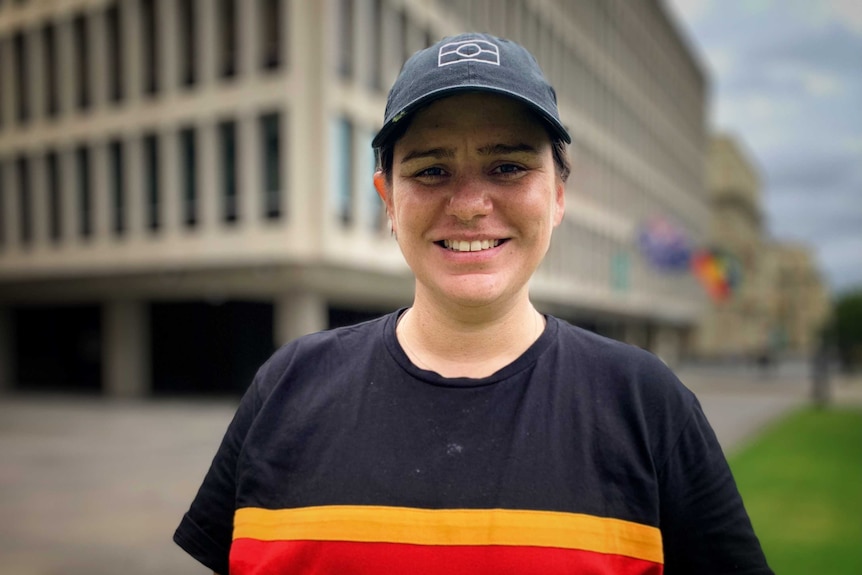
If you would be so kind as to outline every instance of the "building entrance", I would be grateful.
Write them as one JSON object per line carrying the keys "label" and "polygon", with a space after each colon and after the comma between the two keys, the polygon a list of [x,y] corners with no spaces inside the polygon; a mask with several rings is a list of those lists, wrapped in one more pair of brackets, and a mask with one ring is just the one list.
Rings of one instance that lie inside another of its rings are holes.
{"label": "building entrance", "polygon": [[274,352],[273,321],[273,305],[268,303],[230,301],[216,305],[203,302],[160,302],[151,304],[151,343],[153,390],[157,395],[219,395],[243,393],[251,382],[258,368]]}

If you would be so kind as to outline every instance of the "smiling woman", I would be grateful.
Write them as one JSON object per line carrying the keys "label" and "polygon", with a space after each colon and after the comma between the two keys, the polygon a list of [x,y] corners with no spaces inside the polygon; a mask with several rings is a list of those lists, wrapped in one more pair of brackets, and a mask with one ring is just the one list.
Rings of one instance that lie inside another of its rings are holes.
{"label": "smiling woman", "polygon": [[418,52],[405,64],[389,95],[384,125],[373,141],[380,163],[373,179],[402,252],[416,279],[413,305],[377,320],[303,337],[278,350],[261,369],[243,400],[199,492],[175,534],[178,545],[219,573],[407,573],[445,575],[610,573],[631,575],[747,573],[770,574],[721,450],[695,398],[654,355],[598,336],[537,311],[530,299],[529,281],[544,257],[565,210],[566,145],[572,140],[559,118],[554,92],[529,52],[511,41],[482,34],[465,34]]}

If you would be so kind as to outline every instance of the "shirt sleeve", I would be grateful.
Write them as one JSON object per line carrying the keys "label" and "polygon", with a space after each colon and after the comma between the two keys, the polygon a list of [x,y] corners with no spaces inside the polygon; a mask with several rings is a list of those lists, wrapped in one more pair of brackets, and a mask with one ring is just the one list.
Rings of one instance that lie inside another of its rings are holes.
{"label": "shirt sleeve", "polygon": [[667,460],[660,470],[660,517],[665,557],[665,575],[696,573],[703,575],[735,574],[758,575],[774,574],[767,563],[722,450],[698,402],[694,401],[687,421]]}
{"label": "shirt sleeve", "polygon": [[225,434],[201,486],[188,511],[184,516],[174,534],[173,539],[180,547],[208,568],[225,575],[229,572],[229,558],[236,501],[236,483],[237,461],[249,429],[259,408],[257,378],[246,392]]}

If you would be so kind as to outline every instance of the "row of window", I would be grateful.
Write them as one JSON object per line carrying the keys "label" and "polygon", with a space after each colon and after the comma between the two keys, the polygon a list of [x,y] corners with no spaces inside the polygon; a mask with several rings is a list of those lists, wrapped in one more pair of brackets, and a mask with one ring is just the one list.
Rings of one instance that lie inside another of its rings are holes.
{"label": "row of window", "polygon": [[[384,0],[371,0],[367,6],[369,13],[361,18],[357,9],[363,5],[354,0],[336,0],[334,14],[335,18],[334,27],[334,63],[336,76],[347,82],[359,81],[372,91],[384,93],[389,89],[388,85],[405,60],[416,51],[433,44],[437,39],[429,29],[420,27],[408,14],[404,6],[394,7]],[[360,42],[368,42],[367,54],[360,49]],[[391,72],[393,77],[387,77],[387,72]]]}
{"label": "row of window", "polygon": [[[107,167],[107,201],[109,205],[110,228],[115,237],[128,234],[130,218],[138,218],[144,228],[156,232],[164,227],[165,196],[161,148],[164,138],[176,137],[179,160],[179,180],[177,187],[180,197],[182,226],[196,228],[202,220],[202,204],[200,146],[203,136],[198,128],[189,125],[169,134],[146,133],[142,136],[138,146],[132,147],[129,140],[113,139],[106,143]],[[97,169],[93,160],[95,145],[81,144],[73,149],[63,168],[64,152],[53,150],[45,152],[42,162],[24,155],[0,162],[0,232],[0,248],[9,243],[12,218],[18,222],[17,240],[24,247],[35,242],[35,207],[34,170],[43,170],[46,204],[47,234],[52,244],[75,237],[86,239],[94,235],[95,197],[93,172]],[[257,128],[260,146],[261,194],[261,219],[276,220],[283,217],[286,199],[282,189],[283,172],[282,117],[278,112],[259,116]],[[255,215],[242,213],[240,201],[238,121],[228,120],[217,125],[217,156],[215,165],[219,172],[219,217],[227,226]],[[142,202],[132,206],[129,190],[132,176],[141,177]],[[74,229],[65,229],[69,222],[62,216],[67,209],[74,212]],[[130,161],[140,161],[140,172],[129,171]],[[130,158],[131,153],[140,153],[139,159]],[[75,205],[64,205],[71,200]]]}
{"label": "row of window", "polygon": [[[565,104],[571,105],[600,128],[676,183],[682,190],[697,190],[701,177],[699,164],[690,162],[686,156],[692,141],[699,142],[703,129],[699,107],[692,113],[690,95],[699,93],[695,84],[678,91],[686,101],[685,122],[679,119],[680,95],[671,98],[663,91],[665,85],[678,86],[679,74],[650,34],[661,34],[655,21],[643,21],[647,14],[661,9],[625,6],[611,0],[581,0],[561,3],[566,12],[607,60],[626,73],[634,85],[645,92],[649,100],[664,112],[665,119],[676,125],[678,138],[671,140],[654,119],[645,117],[646,111],[634,107],[630,98],[625,98],[586,54],[578,49],[577,43],[561,34],[561,28],[549,20],[540,7],[521,0],[508,0],[506,13],[502,18],[487,0],[458,1],[446,0],[443,4],[480,29],[489,29],[519,41],[534,54]],[[636,35],[634,47],[627,33],[645,27],[647,32]]]}
{"label": "row of window", "polygon": [[[373,184],[373,175],[376,168],[376,161],[371,144],[374,133],[356,126],[346,115],[333,119],[330,130],[331,158],[331,203],[335,218],[344,229],[356,226],[359,220],[365,220],[368,230],[377,233],[388,229],[388,222],[380,199]],[[362,211],[362,217],[357,213]]]}
{"label": "row of window", "polygon": [[[138,84],[143,95],[155,96],[164,90],[163,68],[167,58],[175,58],[177,77],[167,80],[187,90],[199,84],[203,74],[201,52],[214,53],[217,77],[228,79],[236,77],[240,70],[240,51],[246,49],[255,50],[256,66],[264,72],[279,69],[285,61],[283,14],[286,0],[179,0],[168,2],[153,0],[115,0],[98,12],[81,12],[68,19],[46,21],[38,29],[20,30],[0,39],[0,71],[9,81],[0,86],[0,128],[4,122],[4,98],[13,100],[13,117],[22,125],[30,120],[37,105],[48,119],[59,116],[64,95],[75,110],[86,111],[93,105],[96,68],[104,65],[101,76],[106,79],[102,96],[109,102],[118,104],[131,95],[127,76],[129,57],[139,53],[139,66],[132,66],[131,70],[139,70]],[[256,36],[249,42],[239,43],[240,8],[256,21]],[[207,7],[214,11],[215,34],[206,34],[202,27],[201,11]],[[172,21],[177,54],[166,54],[165,34],[170,30],[160,24],[167,21]],[[71,82],[64,81],[64,68],[71,59]],[[38,102],[33,99],[37,79],[43,88]],[[140,38],[136,51],[130,46],[128,38]],[[102,60],[95,59],[97,47],[103,47]],[[206,38],[211,38],[209,45],[203,44]],[[72,89],[72,95],[62,92]]]}

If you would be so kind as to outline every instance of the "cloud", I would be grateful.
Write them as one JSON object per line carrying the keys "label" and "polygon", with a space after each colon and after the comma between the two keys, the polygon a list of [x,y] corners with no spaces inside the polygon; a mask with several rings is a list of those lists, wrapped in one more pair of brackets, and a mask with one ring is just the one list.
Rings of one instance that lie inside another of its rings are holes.
{"label": "cloud", "polygon": [[825,20],[830,21],[836,21],[841,23],[856,33],[862,34],[862,5],[856,0],[825,0],[820,2],[808,3],[812,8],[820,10]]}
{"label": "cloud", "polygon": [[775,239],[801,241],[812,247],[833,288],[862,283],[862,107],[858,104],[862,99],[862,4],[857,0],[743,0],[719,3],[707,0],[670,0],[671,4],[690,29],[692,43],[708,64],[710,79],[711,122],[716,129],[737,135],[751,152],[751,161],[762,175],[767,230]]}
{"label": "cloud", "polygon": [[702,20],[708,16],[714,8],[715,0],[675,0],[670,2],[670,8],[676,12],[679,18],[689,26]]}

